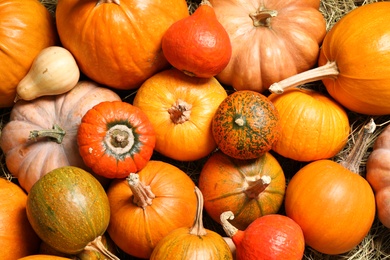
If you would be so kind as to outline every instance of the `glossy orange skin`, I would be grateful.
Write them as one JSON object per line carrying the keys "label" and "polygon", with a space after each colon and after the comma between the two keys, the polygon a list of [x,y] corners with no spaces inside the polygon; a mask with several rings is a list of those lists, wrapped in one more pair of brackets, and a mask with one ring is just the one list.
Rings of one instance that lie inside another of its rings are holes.
{"label": "glossy orange skin", "polygon": [[162,39],[162,48],[164,55],[171,64],[178,69],[189,75],[198,77],[207,78],[215,76],[223,70],[229,62],[232,54],[232,49],[229,36],[223,26],[219,22],[211,5],[205,1],[204,3],[201,3],[192,15],[176,22],[167,30]]}
{"label": "glossy orange skin", "polygon": [[306,89],[290,89],[285,91],[282,95],[272,94],[268,97],[275,106],[279,113],[281,129],[281,135],[275,143],[272,149],[279,154],[287,158],[299,161],[312,161],[320,159],[327,159],[333,157],[344,147],[347,142],[350,131],[349,119],[344,108],[327,95],[317,91]]}
{"label": "glossy orange skin", "polygon": [[189,15],[186,0],[159,0],[155,1],[135,0],[119,0],[120,4],[106,0],[59,0],[56,9],[56,19],[58,31],[62,44],[73,54],[82,72],[94,81],[116,89],[132,89],[137,88],[148,78],[159,71],[169,67],[169,63],[165,58],[161,49],[161,39],[168,27],[176,21]]}
{"label": "glossy orange skin", "polygon": [[300,225],[304,234],[306,244],[319,252],[332,255],[345,253],[351,250],[362,241],[369,231],[374,220],[376,211],[374,194],[370,185],[364,178],[333,161],[329,160],[318,160],[307,165],[300,169],[292,178],[288,184],[285,199],[285,206],[286,214]]}
{"label": "glossy orange skin", "polygon": [[54,45],[58,42],[58,38],[54,21],[52,16],[42,3],[36,0],[0,0],[0,40],[1,44],[0,49],[0,80],[1,84],[0,89],[0,107],[13,107],[16,94],[16,88],[21,79],[27,74],[33,61],[40,51],[47,47]]}
{"label": "glossy orange skin", "polygon": [[280,136],[281,127],[279,123],[279,114],[272,102],[265,96],[257,92],[248,90],[243,90],[235,92],[227,97],[219,106],[213,118],[212,126],[212,130],[215,141],[220,150],[231,157],[238,159],[252,159],[257,158],[270,150],[275,142]]}
{"label": "glossy orange skin", "polygon": [[[252,90],[262,93],[268,89],[270,85],[283,79],[311,68],[316,65],[319,52],[319,47],[326,33],[326,24],[323,15],[319,10],[320,0],[287,0],[283,1],[273,0],[227,0],[223,1],[215,0],[210,0],[219,21],[229,34],[232,46],[232,56],[229,63],[223,71],[215,77],[222,83],[232,86],[237,90]],[[250,16],[260,9],[276,10],[277,16],[269,18],[270,26],[256,26]]]}
{"label": "glossy orange skin", "polygon": [[[235,217],[231,222],[236,227],[243,230],[258,217],[269,214],[277,213],[281,206],[284,199],[286,184],[285,178],[283,170],[276,159],[269,153],[267,153],[257,159],[247,160],[240,160],[232,158],[218,151],[209,158],[203,167],[199,177],[199,186],[204,197],[204,207],[207,212],[216,222],[220,222],[220,214],[226,211],[232,211]],[[267,176],[271,177],[271,183],[254,198],[246,192],[251,183],[249,182],[260,178],[262,176]]]}
{"label": "glossy orange skin", "polygon": [[379,2],[361,6],[348,13],[334,25],[324,39],[318,63],[319,67],[330,61],[336,62],[339,73],[335,79],[330,78],[322,79],[330,95],[341,104],[350,110],[359,113],[370,115],[385,115],[390,113],[390,104],[388,101],[390,97],[390,90],[388,86],[390,83],[390,41],[388,40],[390,36],[390,21],[389,17],[390,7],[390,2]]}
{"label": "glossy orange skin", "polygon": [[256,219],[247,229],[238,231],[232,238],[236,246],[236,256],[237,260],[248,260],[271,259],[276,260],[280,259],[291,260],[302,260],[305,248],[305,242],[302,230],[298,224],[290,218],[286,216],[277,214],[270,214]]}
{"label": "glossy orange skin", "polygon": [[27,194],[16,184],[3,178],[0,178],[0,196],[3,198],[0,202],[0,245],[2,249],[0,252],[0,259],[5,260],[11,260],[16,259],[33,254],[38,253],[39,247],[41,241],[31,226],[27,218],[26,211]]}
{"label": "glossy orange skin", "polygon": [[[12,109],[9,122],[3,127],[0,139],[0,146],[5,156],[7,168],[13,176],[18,178],[19,184],[28,192],[36,181],[48,172],[56,168],[68,165],[72,165],[82,168],[87,169],[78,151],[77,140],[77,131],[83,115],[91,108],[98,103],[105,101],[117,101],[122,99],[114,92],[97,84],[90,81],[80,81],[71,91],[61,95],[41,97],[31,102],[27,102],[22,100],[17,102]],[[29,139],[30,132],[34,130],[43,130],[52,129],[54,124],[58,124],[66,133],[60,144],[48,138],[38,138],[34,140]]]}
{"label": "glossy orange skin", "polygon": [[197,205],[197,199],[194,191],[195,185],[188,175],[176,167],[164,162],[151,160],[139,173],[139,180],[146,186],[150,186],[151,190],[156,197],[152,200],[152,204],[143,208],[133,203],[133,194],[126,179],[117,179],[112,182],[107,190],[111,211],[110,223],[107,230],[110,236],[116,245],[126,253],[139,258],[149,258],[156,244],[166,235],[170,232],[178,228],[184,227],[188,228],[192,226],[195,218]]}
{"label": "glossy orange skin", "polygon": [[376,139],[374,144],[373,149],[367,160],[366,167],[366,178],[372,187],[375,193],[376,204],[377,208],[377,213],[378,217],[382,224],[388,228],[390,228],[390,207],[389,203],[390,193],[390,167],[389,163],[390,155],[390,128],[388,125]]}
{"label": "glossy orange skin", "polygon": [[[89,110],[83,117],[77,133],[77,140],[80,154],[85,164],[93,170],[97,174],[107,178],[124,178],[131,173],[137,172],[145,166],[151,157],[154,150],[156,139],[153,127],[146,115],[142,110],[128,103],[120,101],[109,101],[99,103]],[[131,135],[123,140],[116,141],[115,136],[115,131],[121,134],[129,134]]]}
{"label": "glossy orange skin", "polygon": [[[138,107],[147,115],[153,126],[156,133],[156,144],[155,151],[173,159],[183,161],[191,161],[200,159],[210,154],[217,146],[214,140],[211,129],[212,119],[219,105],[227,96],[227,92],[223,87],[214,77],[205,79],[188,76],[176,69],[170,69],[159,73],[150,78],[139,88],[133,101],[133,105]],[[177,122],[171,118],[169,111],[178,101],[184,102],[190,106],[188,110],[189,114],[184,117],[188,120],[181,122]]]}

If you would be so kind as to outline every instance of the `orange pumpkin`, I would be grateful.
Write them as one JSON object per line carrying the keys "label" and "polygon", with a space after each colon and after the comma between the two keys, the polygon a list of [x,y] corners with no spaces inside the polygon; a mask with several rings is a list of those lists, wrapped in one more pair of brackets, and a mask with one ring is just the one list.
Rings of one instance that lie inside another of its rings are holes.
{"label": "orange pumpkin", "polygon": [[157,72],[169,66],[161,50],[161,39],[168,27],[176,21],[189,15],[187,4],[185,0],[156,0],[152,1],[136,0],[59,0],[56,9],[56,19],[58,31],[62,44],[73,54],[82,72],[96,82],[118,89],[130,89],[139,87],[145,80]]}
{"label": "orange pumpkin", "polygon": [[77,131],[81,121],[82,116],[91,108],[95,105],[103,101],[121,101],[120,97],[114,92],[106,88],[104,88],[90,81],[80,81],[71,91],[61,95],[43,97],[30,101],[19,100],[12,109],[9,121],[2,130],[0,138],[0,146],[4,154],[7,167],[11,174],[17,178],[21,187],[28,191],[37,180],[48,172],[59,167],[69,165],[77,166],[81,168],[88,169],[85,165],[78,151],[77,138]]}
{"label": "orange pumpkin", "polygon": [[388,86],[390,82],[390,39],[390,2],[376,2],[361,6],[348,13],[339,20],[326,35],[322,45],[317,68],[304,72],[273,84],[269,89],[275,93],[282,93],[283,89],[322,79],[325,86],[330,95],[337,101],[348,109],[358,113],[370,115],[385,115],[390,114],[390,90]]}
{"label": "orange pumpkin", "polygon": [[204,196],[204,205],[207,212],[216,222],[220,222],[220,215],[226,211],[232,211],[235,216],[231,223],[240,229],[244,229],[257,218],[268,214],[277,213],[281,206],[284,198],[286,183],[283,170],[278,162],[270,153],[266,153],[259,158],[250,160],[240,160],[232,158],[218,151],[208,159],[203,167],[199,176],[198,185]]}
{"label": "orange pumpkin", "polygon": [[163,155],[177,160],[186,161],[190,161],[197,160],[206,156],[210,153],[217,147],[212,135],[211,124],[213,116],[219,105],[227,96],[226,91],[215,78],[198,78],[188,76],[176,69],[170,69],[159,73],[151,77],[138,89],[132,105],[139,107],[148,117],[153,126],[156,133],[156,143],[155,150]]}
{"label": "orange pumpkin", "polygon": [[230,0],[226,1],[210,0],[218,19],[229,34],[232,46],[232,56],[228,65],[221,73],[216,76],[219,82],[232,86],[237,90],[252,90],[263,93],[273,83],[313,67],[317,61],[319,50],[319,46],[326,33],[326,25],[324,17],[319,10],[320,0],[286,0],[282,1],[276,0]]}
{"label": "orange pumpkin", "polygon": [[390,167],[389,163],[390,157],[390,126],[387,126],[380,134],[375,141],[372,151],[367,160],[366,167],[366,178],[372,187],[375,193],[376,204],[377,208],[377,214],[378,218],[382,224],[388,228],[390,228],[390,204],[389,206],[390,198]]}
{"label": "orange pumpkin", "polygon": [[298,223],[303,231],[306,244],[319,252],[332,255],[345,253],[351,250],[361,242],[368,233],[374,221],[376,210],[374,193],[369,183],[359,173],[359,166],[367,147],[367,140],[375,127],[375,123],[371,122],[366,125],[364,130],[360,131],[354,147],[346,158],[339,163],[331,160],[319,160],[309,163],[294,174],[287,186],[285,200],[286,215]]}
{"label": "orange pumpkin", "polygon": [[197,199],[194,191],[195,187],[194,183],[188,175],[173,165],[160,161],[151,160],[142,170],[137,173],[131,173],[127,179],[116,179],[110,185],[107,192],[111,210],[111,214],[110,223],[107,230],[110,236],[116,245],[126,253],[139,258],[149,258],[157,243],[165,236],[172,231],[178,228],[185,227],[189,228],[193,224],[195,217],[197,205]]}
{"label": "orange pumpkin", "polygon": [[258,92],[246,90],[237,91],[227,97],[219,106],[213,118],[212,125],[212,132],[216,143],[220,150],[231,157],[239,159],[252,159],[257,158],[270,150],[275,142],[280,137],[280,128],[278,111],[269,99]]}
{"label": "orange pumpkin", "polygon": [[12,260],[33,254],[38,252],[41,241],[29,223],[26,212],[27,195],[18,185],[3,178],[0,178],[0,195],[2,199],[0,201],[0,247],[2,248],[0,252],[0,259],[5,260]]}
{"label": "orange pumpkin", "polygon": [[45,7],[38,0],[0,0],[0,40],[1,44],[0,49],[0,80],[1,84],[0,89],[0,107],[9,107],[13,106],[16,93],[16,88],[19,82],[28,72],[33,61],[40,51],[47,47],[56,44],[58,39],[53,17]]}
{"label": "orange pumpkin", "polygon": [[80,154],[85,164],[92,169],[94,173],[107,178],[124,178],[131,172],[137,172],[145,166],[152,155],[155,144],[155,136],[153,128],[146,115],[138,108],[128,103],[120,101],[106,101],[98,104],[86,112],[82,119],[78,129],[77,140]]}
{"label": "orange pumpkin", "polygon": [[311,161],[330,158],[336,155],[346,144],[350,130],[349,121],[347,114],[343,107],[326,95],[317,91],[306,89],[292,89],[285,92],[283,95],[272,94],[268,97],[273,103],[278,111],[280,119],[279,120],[281,127],[281,135],[275,143],[272,149],[279,154],[288,158],[299,161]]}

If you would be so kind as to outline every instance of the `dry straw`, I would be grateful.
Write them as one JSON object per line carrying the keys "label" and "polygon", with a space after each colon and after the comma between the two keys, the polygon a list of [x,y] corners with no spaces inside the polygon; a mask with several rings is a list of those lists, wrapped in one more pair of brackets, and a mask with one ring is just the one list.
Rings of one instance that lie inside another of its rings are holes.
{"label": "dry straw", "polygon": [[[317,252],[313,249],[307,248],[303,259],[310,260],[355,260],[390,259],[390,231],[376,219],[369,233],[363,241],[354,249],[346,254],[334,256],[325,255]],[[355,0],[321,0],[320,10],[323,14],[326,20],[328,30],[342,17],[349,12],[357,7],[362,5],[380,1],[378,0],[369,0],[365,1]],[[333,159],[337,161],[342,159],[349,151],[353,145],[358,131],[362,125],[366,123],[369,118],[365,116],[354,114],[350,114],[351,128],[351,132],[347,146]],[[195,181],[202,167],[204,161],[196,162],[180,163],[173,161],[169,161],[173,164],[185,170]],[[375,117],[375,122],[378,124],[376,132],[372,138],[371,144],[361,165],[361,174],[364,175],[365,169],[365,162],[371,150],[373,142],[387,124],[389,116]],[[4,156],[0,150],[0,176],[11,179],[11,177],[5,165]],[[6,124],[9,119],[10,109],[0,109],[0,135],[2,127]],[[40,0],[54,16],[57,0]],[[191,13],[196,9],[201,0],[187,0],[188,5]],[[205,223],[210,228],[219,229],[218,225],[210,221]],[[122,256],[122,259],[135,259],[128,256]],[[318,83],[316,87],[323,89],[322,83]]]}

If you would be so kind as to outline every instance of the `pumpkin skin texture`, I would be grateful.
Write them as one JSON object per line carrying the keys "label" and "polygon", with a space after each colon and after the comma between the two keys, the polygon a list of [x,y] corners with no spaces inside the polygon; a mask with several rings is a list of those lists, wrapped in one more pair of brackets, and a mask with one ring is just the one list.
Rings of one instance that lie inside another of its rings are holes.
{"label": "pumpkin skin texture", "polygon": [[111,211],[111,217],[109,226],[107,230],[110,236],[116,245],[126,253],[135,257],[148,259],[156,245],[160,240],[170,232],[178,228],[185,227],[191,227],[195,218],[197,203],[197,199],[194,191],[195,185],[188,175],[173,165],[160,161],[150,160],[146,166],[136,174],[129,174],[133,178],[139,178],[134,186],[137,191],[133,192],[133,188],[128,185],[132,182],[125,179],[117,179],[112,182],[108,188],[107,195],[109,199]]}
{"label": "pumpkin skin texture", "polygon": [[319,252],[332,255],[344,253],[351,250],[362,241],[369,231],[375,218],[375,200],[373,192],[369,184],[364,178],[341,165],[331,160],[319,160],[310,163],[299,170],[291,179],[286,189],[285,204],[286,215],[296,221],[302,228],[305,238],[306,244]]}
{"label": "pumpkin skin texture", "polygon": [[201,171],[198,182],[199,187],[203,194],[205,209],[209,215],[215,222],[220,222],[220,215],[226,211],[232,211],[235,216],[231,223],[239,229],[244,230],[256,219],[264,215],[276,213],[281,208],[285,193],[286,183],[283,170],[276,159],[268,152],[258,158],[249,160],[239,160],[228,156],[219,151],[211,155],[206,162]]}
{"label": "pumpkin skin texture", "polygon": [[83,117],[78,130],[77,139],[80,154],[85,164],[93,170],[97,174],[107,178],[125,178],[131,172],[136,172],[143,168],[152,156],[156,140],[153,127],[145,114],[138,108],[128,103],[120,101],[106,101],[96,105],[87,112]]}
{"label": "pumpkin skin texture", "polygon": [[390,8],[390,2],[377,2],[360,6],[343,16],[326,35],[323,42],[318,61],[318,67],[298,74],[275,83],[270,88],[271,92],[280,93],[285,89],[310,82],[322,80],[329,94],[342,105],[353,112],[369,115],[385,115],[390,114],[390,90],[387,86],[390,82],[390,66],[390,41],[386,39],[390,38],[390,20],[389,16]]}
{"label": "pumpkin skin texture", "polygon": [[199,259],[218,260],[222,259],[227,260],[233,260],[233,256],[229,246],[221,235],[211,230],[205,229],[203,225],[203,197],[201,192],[196,186],[195,191],[197,195],[198,203],[196,215],[194,223],[190,228],[186,227],[175,229],[158,242],[152,253],[150,260],[175,259],[179,260],[182,259]]}
{"label": "pumpkin skin texture", "polygon": [[302,230],[298,224],[290,218],[286,216],[278,214],[271,214],[257,218],[244,230],[240,230],[238,229],[227,221],[229,219],[234,219],[234,215],[230,210],[221,214],[221,220],[223,228],[228,236],[231,237],[236,247],[236,260],[248,260],[271,259],[300,260],[303,258],[305,247],[305,242]]}
{"label": "pumpkin skin texture", "polygon": [[133,101],[133,105],[139,107],[148,117],[156,133],[156,143],[155,150],[165,156],[176,160],[185,161],[191,161],[200,159],[211,153],[217,146],[214,140],[211,129],[212,118],[219,105],[227,96],[226,90],[222,86],[214,77],[206,79],[188,76],[176,69],[170,69],[159,73],[150,78],[139,88]]}
{"label": "pumpkin skin texture", "polygon": [[377,209],[377,214],[378,218],[382,224],[388,228],[390,228],[390,208],[389,204],[390,192],[390,167],[388,163],[390,158],[390,128],[388,125],[380,134],[375,141],[372,151],[367,160],[366,167],[366,178],[375,192],[375,196]]}
{"label": "pumpkin skin texture", "polygon": [[45,48],[56,44],[58,40],[56,29],[53,18],[47,9],[39,1],[33,0],[20,0],[16,1],[4,0],[0,0],[0,39],[1,44],[0,49],[0,80],[1,84],[0,91],[0,107],[13,107],[16,94],[16,88],[19,82],[28,72],[32,63],[38,53]]}
{"label": "pumpkin skin texture", "polygon": [[[82,116],[91,108],[95,105],[103,101],[121,101],[120,97],[112,91],[89,81],[81,81],[70,91],[61,95],[42,97],[30,102],[21,100],[16,103],[12,109],[9,122],[3,127],[0,139],[0,146],[5,155],[7,168],[13,176],[17,177],[20,185],[24,189],[28,192],[32,186],[41,176],[54,169],[68,165],[73,165],[88,170],[83,161],[79,153],[77,143],[77,131],[80,124]],[[63,137],[59,144],[53,138],[43,137],[30,137],[31,131],[42,131],[55,132],[56,137]],[[65,136],[57,129],[52,129],[57,125],[65,132]]]}
{"label": "pumpkin skin texture", "polygon": [[344,147],[347,142],[350,130],[349,120],[346,112],[342,106],[326,95],[317,91],[306,89],[291,89],[280,95],[272,94],[268,97],[275,106],[279,114],[281,129],[281,135],[275,143],[272,149],[279,154],[287,158],[299,161],[311,161],[330,158],[334,156]]}
{"label": "pumpkin skin texture", "polygon": [[28,195],[26,208],[27,216],[34,230],[43,241],[53,248],[61,252],[69,254],[77,254],[83,251],[87,245],[99,237],[103,235],[107,228],[110,218],[110,208],[108,199],[104,189],[94,176],[80,168],[69,166],[65,166],[53,170],[45,175],[34,184]]}
{"label": "pumpkin skin texture", "polygon": [[279,122],[279,116],[277,110],[269,99],[263,95],[254,91],[246,90],[237,91],[227,97],[219,106],[213,118],[212,125],[212,132],[216,143],[220,150],[229,156],[238,159],[252,159],[257,158],[270,150],[277,139],[279,138],[281,129]]}
{"label": "pumpkin skin texture", "polygon": [[187,75],[205,78],[209,78],[215,76],[223,70],[229,62],[232,54],[232,49],[229,36],[224,28],[217,19],[214,11],[209,1],[203,0],[191,16],[187,17],[176,22],[168,28],[162,39],[162,48],[164,55],[170,63],[176,68],[182,71]]}
{"label": "pumpkin skin texture", "polygon": [[313,67],[317,62],[320,44],[326,33],[326,24],[323,15],[319,10],[320,0],[279,1],[271,0],[230,0],[226,1],[210,0],[219,21],[229,34],[232,46],[232,57],[226,68],[215,77],[222,83],[232,86],[237,90],[252,90],[263,93],[273,83],[285,78]]}
{"label": "pumpkin skin texture", "polygon": [[2,199],[0,201],[0,246],[2,249],[0,252],[0,259],[5,260],[11,260],[37,253],[38,251],[41,240],[40,239],[32,228],[27,218],[26,211],[27,194],[16,184],[3,178],[0,178],[0,195]]}
{"label": "pumpkin skin texture", "polygon": [[132,89],[137,88],[148,78],[160,71],[169,67],[169,63],[165,58],[161,49],[161,39],[168,27],[176,21],[189,15],[186,0],[161,0],[155,1],[135,0],[97,0],[93,1],[87,0],[59,0],[56,9],[56,19],[58,31],[62,44],[73,54],[82,72],[91,79],[101,84],[118,89]]}

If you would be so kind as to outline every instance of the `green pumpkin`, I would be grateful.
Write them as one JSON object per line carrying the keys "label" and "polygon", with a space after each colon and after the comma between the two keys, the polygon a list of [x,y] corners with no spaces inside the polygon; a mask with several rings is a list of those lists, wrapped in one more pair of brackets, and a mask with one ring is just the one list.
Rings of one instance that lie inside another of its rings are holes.
{"label": "green pumpkin", "polygon": [[31,189],[28,195],[26,209],[28,218],[34,230],[43,241],[53,248],[63,253],[72,254],[81,253],[88,244],[104,234],[108,226],[110,217],[110,211],[109,202],[104,189],[94,176],[78,167],[66,166],[52,170],[37,181]]}

